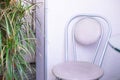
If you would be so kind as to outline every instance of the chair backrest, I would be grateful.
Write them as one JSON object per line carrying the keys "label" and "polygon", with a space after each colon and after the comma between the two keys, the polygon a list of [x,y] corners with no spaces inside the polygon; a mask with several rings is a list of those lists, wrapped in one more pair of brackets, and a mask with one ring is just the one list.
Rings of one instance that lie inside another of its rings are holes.
{"label": "chair backrest", "polygon": [[[98,64],[100,67],[102,63],[104,58],[106,49],[108,44],[109,38],[111,34],[111,27],[109,25],[108,21],[104,18],[100,16],[92,15],[77,15],[70,19],[65,28],[65,45],[66,61],[68,60],[69,52],[68,53],[69,49],[68,47],[69,42],[70,38],[69,40],[69,35],[71,35],[72,41],[71,40],[73,52],[74,61],[76,61],[77,60],[76,45],[77,44],[84,46],[89,46],[95,44],[96,44],[96,48],[94,49],[95,51],[94,56],[92,60],[92,61],[94,64],[97,59],[97,56],[99,55],[99,57],[100,55]],[[101,52],[100,54],[97,53],[99,53],[100,50]],[[102,45],[102,50],[101,48]]]}

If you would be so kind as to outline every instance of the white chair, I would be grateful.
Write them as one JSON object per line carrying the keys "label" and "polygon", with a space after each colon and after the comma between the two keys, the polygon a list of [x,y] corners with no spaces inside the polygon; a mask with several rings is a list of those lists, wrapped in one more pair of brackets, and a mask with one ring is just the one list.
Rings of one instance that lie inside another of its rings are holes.
{"label": "white chair", "polygon": [[[57,80],[96,80],[100,79],[103,75],[103,70],[100,68],[102,64],[104,57],[108,42],[109,38],[111,34],[111,28],[110,28],[108,23],[106,19],[100,16],[88,15],[78,15],[70,19],[70,20],[67,25],[65,31],[65,58],[66,58],[65,62],[54,66],[52,70],[53,73]],[[89,53],[94,55],[93,59],[89,62],[90,61],[79,61],[78,57],[77,57],[79,53],[77,53],[77,48],[80,44],[80,46],[88,47],[86,46],[96,45],[95,49],[95,53]],[[72,40],[71,43],[73,51],[73,55],[74,60],[73,61],[69,61],[69,49],[72,49],[70,48],[69,47],[69,43],[71,38],[69,38],[70,34],[72,36]],[[71,32],[70,30],[71,28]]]}

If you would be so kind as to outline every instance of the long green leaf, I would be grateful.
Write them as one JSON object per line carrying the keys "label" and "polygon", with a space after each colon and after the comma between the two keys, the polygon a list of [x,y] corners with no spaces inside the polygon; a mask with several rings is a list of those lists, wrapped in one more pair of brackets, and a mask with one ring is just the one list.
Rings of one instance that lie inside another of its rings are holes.
{"label": "long green leaf", "polygon": [[6,14],[5,16],[4,14],[5,18],[6,26],[6,31],[9,38],[10,35],[9,24]]}

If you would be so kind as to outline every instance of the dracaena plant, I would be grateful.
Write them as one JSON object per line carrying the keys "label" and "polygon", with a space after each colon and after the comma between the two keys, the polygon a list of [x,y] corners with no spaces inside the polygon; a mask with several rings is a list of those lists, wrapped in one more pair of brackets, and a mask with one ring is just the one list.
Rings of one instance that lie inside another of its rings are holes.
{"label": "dracaena plant", "polygon": [[31,1],[19,0],[3,0],[1,1],[0,2],[0,74],[4,75],[3,76],[3,80],[5,79],[6,80],[27,80],[28,78],[26,74],[26,69],[30,70],[31,71],[30,65],[27,63],[24,57],[24,55],[28,54],[32,55],[31,54],[35,53],[35,31],[33,29],[32,22],[31,24],[31,19],[33,19],[31,15],[32,9],[34,5],[30,3],[27,3]]}

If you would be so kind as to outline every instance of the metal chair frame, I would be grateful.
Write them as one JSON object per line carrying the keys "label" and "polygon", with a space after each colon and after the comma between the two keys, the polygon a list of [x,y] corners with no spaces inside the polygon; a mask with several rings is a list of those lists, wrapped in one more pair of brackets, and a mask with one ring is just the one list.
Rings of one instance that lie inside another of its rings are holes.
{"label": "metal chair frame", "polygon": [[[103,21],[108,25],[106,26],[101,27],[102,30],[100,38],[98,42],[97,47],[95,53],[94,60],[93,58],[93,62],[94,64],[97,57],[99,48],[100,48],[101,43],[104,36],[104,28],[102,27],[107,27],[108,30],[106,35],[108,36],[106,36],[105,45],[101,54],[101,57],[98,65],[101,66],[102,65],[105,54],[109,39],[111,35],[111,28],[107,20],[104,18],[100,16],[92,15],[76,15],[78,16],[74,16],[74,17],[70,19],[65,28],[65,60],[67,63],[68,59],[68,31],[69,33],[68,29],[69,31],[69,27],[71,23],[71,22],[78,18],[81,18],[79,21],[85,18],[91,18],[99,22],[101,22],[97,20],[99,19]],[[73,58],[74,56],[74,61],[76,61],[77,60],[76,47],[74,35],[74,28],[76,27],[73,27],[72,30],[73,30],[72,33],[72,37],[73,51],[73,56],[74,54]]]}
{"label": "metal chair frame", "polygon": [[[68,36],[69,32],[70,25],[74,20],[78,19],[78,20],[79,21],[85,18],[90,18],[96,20],[97,22],[101,22],[97,19],[103,20],[101,21],[105,21],[103,22],[108,26],[102,26],[101,29],[101,35],[98,41],[97,46],[96,48],[94,57],[92,61],[93,65],[95,63],[99,50],[100,47],[103,39],[104,38],[104,34],[105,32],[103,27],[107,27],[108,30],[107,31],[105,41],[104,39],[105,44],[101,54],[101,57],[98,65],[101,67],[103,62],[104,58],[108,43],[109,39],[111,35],[111,31],[112,33],[111,28],[107,20],[104,18],[100,16],[92,15],[77,15],[73,17],[72,17],[67,24],[65,28],[65,34],[64,32],[65,39],[64,43],[65,41],[65,46],[64,44],[65,48],[65,62],[69,61],[68,60],[68,54],[69,56],[68,51],[68,38],[69,34]],[[77,41],[75,41],[74,30],[75,27],[72,26],[72,41],[73,47],[72,45],[73,51],[74,62],[75,61],[77,61],[76,44],[75,42]],[[56,79],[54,80],[63,80],[60,78],[56,77]],[[81,18],[79,19],[77,18]],[[98,78],[97,80],[99,80]]]}

